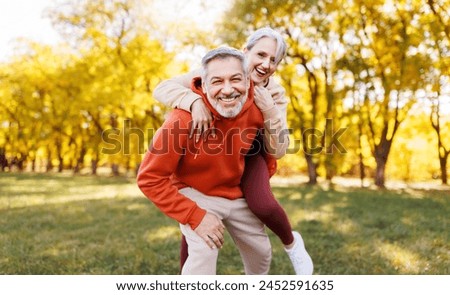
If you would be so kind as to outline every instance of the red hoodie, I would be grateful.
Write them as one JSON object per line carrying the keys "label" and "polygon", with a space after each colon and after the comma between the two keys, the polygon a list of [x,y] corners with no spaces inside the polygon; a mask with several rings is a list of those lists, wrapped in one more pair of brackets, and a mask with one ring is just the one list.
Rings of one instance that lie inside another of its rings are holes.
{"label": "red hoodie", "polygon": [[263,128],[263,117],[260,111],[253,102],[253,84],[249,90],[247,100],[238,116],[234,118],[224,118],[212,107],[202,91],[200,78],[194,78],[191,86],[192,90],[200,95],[207,106],[213,114],[213,124],[216,130],[216,138],[208,137],[206,141],[201,140],[197,143],[192,139],[188,138],[192,120],[191,114],[183,110],[174,109],[153,138],[151,146],[141,163],[137,178],[137,184],[144,194],[165,214],[183,224],[189,224],[194,229],[198,226],[206,213],[206,211],[197,206],[195,202],[178,192],[178,188],[191,187],[211,197],[221,197],[229,199],[236,199],[243,196],[240,186],[240,182],[244,169],[244,158],[252,144],[258,129]]}

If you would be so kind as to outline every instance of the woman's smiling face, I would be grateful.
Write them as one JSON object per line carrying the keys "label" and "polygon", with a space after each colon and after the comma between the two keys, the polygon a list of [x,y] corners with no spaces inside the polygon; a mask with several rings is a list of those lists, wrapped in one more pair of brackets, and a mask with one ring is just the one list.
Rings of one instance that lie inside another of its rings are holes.
{"label": "woman's smiling face", "polygon": [[275,72],[277,67],[276,58],[277,43],[274,39],[267,37],[263,37],[250,49],[245,49],[244,51],[248,60],[249,72],[250,77],[253,82],[257,85],[262,85],[266,83],[268,78]]}

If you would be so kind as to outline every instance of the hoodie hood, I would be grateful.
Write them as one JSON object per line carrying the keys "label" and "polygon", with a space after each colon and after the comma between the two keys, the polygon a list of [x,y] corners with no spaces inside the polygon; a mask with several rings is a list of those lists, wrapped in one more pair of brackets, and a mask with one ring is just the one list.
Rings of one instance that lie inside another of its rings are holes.
{"label": "hoodie hood", "polygon": [[202,88],[202,84],[201,77],[194,77],[191,83],[191,88],[195,93],[199,94],[204,102],[208,108],[213,114],[215,119],[216,118],[232,120],[240,117],[253,105],[254,99],[254,88],[253,83],[254,82],[250,81],[250,85],[247,96],[247,99],[240,112],[236,117],[230,118],[226,118],[219,114],[217,111],[211,104],[207,98],[206,94],[203,92]]}

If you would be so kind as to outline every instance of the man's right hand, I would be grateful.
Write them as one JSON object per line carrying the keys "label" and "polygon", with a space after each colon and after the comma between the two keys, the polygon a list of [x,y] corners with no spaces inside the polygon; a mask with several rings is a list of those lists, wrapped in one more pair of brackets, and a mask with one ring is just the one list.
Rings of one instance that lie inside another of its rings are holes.
{"label": "man's right hand", "polygon": [[224,242],[224,235],[225,227],[220,219],[216,215],[207,212],[203,218],[201,222],[194,231],[207,243],[209,247],[213,249],[216,248],[221,248]]}
{"label": "man's right hand", "polygon": [[[191,139],[195,131],[195,140],[197,143],[204,132],[204,136],[208,135],[205,132],[211,127],[212,116],[210,111],[205,104],[202,99],[196,99],[191,106],[191,113],[193,121],[192,127],[189,136]],[[211,133],[214,134],[214,130],[211,130]]]}

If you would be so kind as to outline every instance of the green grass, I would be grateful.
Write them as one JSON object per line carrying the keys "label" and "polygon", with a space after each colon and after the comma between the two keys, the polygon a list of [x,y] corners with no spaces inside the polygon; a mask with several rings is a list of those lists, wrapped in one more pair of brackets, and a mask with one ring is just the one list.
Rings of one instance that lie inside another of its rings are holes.
{"label": "green grass", "polygon": [[[177,274],[179,268],[178,255],[180,234],[177,223],[165,216],[144,197],[136,186],[134,179],[120,178],[58,175],[0,173],[0,274]],[[303,234],[308,250],[314,261],[316,274],[450,274],[449,263],[450,246],[448,229],[450,190],[409,190],[381,191],[365,189],[339,189],[329,190],[301,185],[281,186],[273,185],[273,191],[287,212],[294,228]],[[219,256],[218,274],[242,274],[242,264],[238,253],[228,235],[226,243]],[[293,270],[279,240],[269,231],[273,247],[271,274],[293,274]]]}

